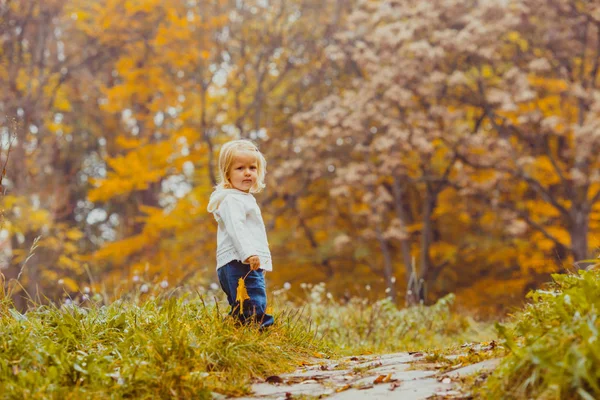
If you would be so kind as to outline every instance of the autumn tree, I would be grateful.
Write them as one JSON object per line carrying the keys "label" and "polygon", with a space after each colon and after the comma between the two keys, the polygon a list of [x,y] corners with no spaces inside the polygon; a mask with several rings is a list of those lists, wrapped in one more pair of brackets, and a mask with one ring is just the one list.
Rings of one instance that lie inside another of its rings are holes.
{"label": "autumn tree", "polygon": [[[600,22],[597,5],[582,1],[532,1],[522,0],[505,7],[504,18],[513,21],[494,46],[495,57],[480,61],[471,66],[474,74],[459,84],[464,94],[462,102],[482,115],[484,120],[480,130],[455,142],[462,160],[471,168],[490,172],[490,180],[497,184],[494,190],[484,194],[495,209],[504,210],[512,220],[511,224],[524,237],[533,242],[537,258],[557,256],[562,260],[585,260],[591,256],[590,249],[598,244],[596,239],[590,244],[590,232],[598,228],[591,216],[597,211],[600,198],[598,151],[599,145],[597,130],[600,125],[598,79],[600,60]],[[519,261],[527,262],[525,257]]]}
{"label": "autumn tree", "polygon": [[[326,15],[323,10],[332,8],[319,2],[276,2],[268,6],[258,1],[239,3],[200,2],[191,6],[188,1],[177,4],[159,2],[142,10],[130,10],[139,18],[140,39],[127,42],[126,46],[133,47],[116,62],[115,79],[106,83],[104,111],[122,119],[119,129],[121,133],[112,140],[113,145],[106,157],[107,174],[95,180],[96,188],[89,193],[89,199],[99,205],[124,204],[120,212],[121,228],[116,241],[103,245],[94,255],[99,269],[128,264],[128,269],[118,268],[116,278],[146,271],[153,277],[166,276],[179,283],[195,274],[201,281],[208,278],[204,271],[214,269],[214,220],[204,209],[215,181],[214,159],[220,143],[238,136],[256,139],[267,154],[285,142],[289,123],[285,116],[301,107],[297,84],[309,87],[321,85],[316,79],[312,61],[321,56],[314,47],[320,31],[311,32]],[[99,24],[123,6],[114,2],[115,9],[89,15],[87,25]],[[131,37],[130,23],[112,21],[115,30],[123,29],[116,37]],[[85,27],[101,37],[117,34]],[[266,201],[275,201],[278,195],[271,191]],[[270,165],[277,164],[277,158],[270,158]]]}
{"label": "autumn tree", "polygon": [[[68,15],[63,1],[8,1],[0,4],[0,24],[2,31],[0,53],[0,111],[0,120],[5,145],[11,135],[15,135],[5,183],[6,193],[3,199],[3,207],[7,212],[4,233],[9,236],[8,248],[10,262],[5,272],[7,279],[15,279],[21,271],[21,282],[30,296],[40,298],[40,291],[50,297],[64,291],[56,282],[61,278],[67,290],[77,290],[76,280],[84,273],[81,255],[77,245],[84,235],[75,220],[76,188],[74,177],[80,168],[79,147],[86,138],[75,134],[71,121],[73,111],[67,82],[89,62],[88,56],[73,49],[86,46],[76,35],[70,36],[72,19]],[[34,243],[37,248],[23,271],[24,260],[29,257]],[[25,307],[20,294],[16,300],[19,307]],[[15,286],[15,293],[21,287]]]}
{"label": "autumn tree", "polygon": [[[390,277],[399,261],[404,264],[406,280],[412,272],[411,255],[419,258],[417,277],[432,286],[442,273],[460,274],[460,260],[485,259],[483,250],[493,253],[493,247],[477,245],[482,239],[472,235],[455,235],[458,230],[498,237],[496,245],[508,245],[503,258],[490,257],[491,263],[475,268],[483,274],[497,262],[505,266],[500,270],[510,270],[514,264],[521,265],[521,275],[532,268],[531,249],[540,249],[545,261],[536,265],[537,272],[550,272],[557,268],[547,261],[556,249],[559,255],[587,258],[589,216],[598,197],[594,187],[594,135],[589,135],[597,124],[593,90],[598,72],[597,26],[592,7],[583,2],[509,2],[505,3],[456,1],[426,2],[364,1],[348,19],[347,31],[337,36],[337,43],[329,49],[329,55],[347,68],[354,68],[355,80],[342,91],[316,104],[312,111],[295,117],[306,132],[298,142],[305,165],[310,165],[315,180],[334,181],[332,195],[352,200],[343,219],[362,221],[358,229],[351,229],[353,239],[364,238],[378,242],[379,254],[366,253],[381,265],[389,290],[393,290]],[[556,29],[566,12],[569,17],[560,35]],[[469,200],[470,211],[455,203]],[[400,250],[402,260],[394,259],[395,248]],[[453,232],[443,225],[449,222],[455,226]],[[505,225],[503,231],[493,227],[494,223]],[[453,207],[439,202],[454,201]]]}

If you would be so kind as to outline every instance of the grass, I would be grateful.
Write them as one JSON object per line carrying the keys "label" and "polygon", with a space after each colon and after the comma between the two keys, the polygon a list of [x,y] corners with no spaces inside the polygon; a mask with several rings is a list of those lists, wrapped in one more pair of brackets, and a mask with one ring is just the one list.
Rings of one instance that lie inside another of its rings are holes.
{"label": "grass", "polygon": [[249,394],[252,380],[290,371],[316,357],[394,352],[458,346],[465,341],[473,341],[489,334],[489,330],[469,319],[452,312],[452,295],[429,307],[419,306],[408,309],[398,309],[388,299],[372,303],[357,298],[343,304],[326,295],[324,285],[309,287],[306,299],[299,305],[288,300],[284,292],[271,297],[275,305],[276,326],[263,332],[252,326],[239,326],[225,315],[223,303],[207,302],[198,293],[164,292],[158,296],[138,293],[105,305],[101,305],[101,297],[90,293],[83,305],[72,302],[61,305],[38,305],[23,315],[15,310],[6,296],[0,298],[0,380],[4,396],[8,398],[161,398],[210,398],[213,392],[234,396]]}
{"label": "grass", "polygon": [[413,363],[412,369],[425,369],[436,370],[440,372],[445,372],[469,365],[478,363],[490,359],[500,358],[506,355],[507,351],[505,347],[494,340],[490,342],[470,343],[466,343],[460,346],[451,346],[431,353],[427,355],[420,361]]}
{"label": "grass", "polygon": [[85,308],[73,305],[58,308],[54,306],[40,306],[22,316],[5,300],[0,306],[0,379],[5,397],[12,398],[172,398],[210,398],[212,391],[229,395],[241,395],[249,393],[250,379],[291,370],[316,352],[328,352],[327,348],[298,319],[279,314],[279,324],[267,332],[259,332],[257,328],[238,326],[220,312],[216,306],[207,306],[200,297],[185,296],[144,301],[139,304],[132,302],[118,302],[105,306]]}
{"label": "grass", "polygon": [[600,271],[581,271],[577,274],[553,275],[554,282],[546,289],[534,291],[530,295],[532,302],[514,316],[513,320],[505,325],[498,325],[498,330],[510,353],[487,381],[479,394],[480,398],[533,399],[578,399],[591,400],[600,398]]}
{"label": "grass", "polygon": [[454,295],[449,295],[430,306],[419,305],[408,308],[398,308],[388,299],[371,302],[364,299],[354,298],[347,302],[342,303],[327,295],[324,284],[309,287],[303,308],[318,327],[320,333],[330,342],[333,349],[340,355],[350,355],[404,351],[437,351],[449,347],[458,347],[466,342],[490,341],[497,336],[492,323],[478,322],[467,316],[453,312]]}

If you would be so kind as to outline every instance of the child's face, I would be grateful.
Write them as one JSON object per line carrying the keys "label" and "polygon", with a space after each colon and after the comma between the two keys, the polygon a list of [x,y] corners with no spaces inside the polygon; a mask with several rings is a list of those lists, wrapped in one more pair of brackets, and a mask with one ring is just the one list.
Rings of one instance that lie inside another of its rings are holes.
{"label": "child's face", "polygon": [[228,177],[231,184],[234,188],[244,192],[249,192],[250,188],[256,183],[258,176],[258,165],[256,156],[249,152],[240,152],[235,155],[232,164],[228,173]]}

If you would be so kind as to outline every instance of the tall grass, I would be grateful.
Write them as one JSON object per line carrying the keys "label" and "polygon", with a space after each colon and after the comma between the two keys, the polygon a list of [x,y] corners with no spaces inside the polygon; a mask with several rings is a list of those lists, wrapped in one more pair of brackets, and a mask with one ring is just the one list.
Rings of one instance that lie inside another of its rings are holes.
{"label": "tall grass", "polygon": [[290,371],[311,357],[418,350],[458,345],[481,337],[480,325],[467,318],[452,312],[453,295],[446,297],[431,307],[419,306],[407,309],[398,309],[388,300],[373,302],[355,298],[342,303],[326,293],[325,285],[309,286],[306,298],[292,302],[285,290],[278,291],[270,298],[275,305],[276,325],[262,332],[256,326],[240,326],[226,315],[224,303],[204,301],[211,296],[190,292],[169,292],[143,284],[144,290],[103,306],[101,296],[90,293],[80,296],[83,306],[74,300],[61,305],[37,305],[23,315],[13,308],[8,296],[0,294],[0,385],[6,398],[209,398],[213,392],[236,396],[248,394],[252,379]]}
{"label": "tall grass", "polygon": [[306,287],[306,299],[301,302],[304,314],[310,317],[321,335],[329,341],[329,346],[339,354],[382,353],[401,351],[420,351],[458,346],[466,342],[490,340],[496,336],[492,324],[477,322],[468,316],[453,311],[454,295],[450,294],[430,306],[419,305],[408,308],[398,308],[388,297],[374,302],[359,298],[352,298],[348,301],[339,301],[327,292],[324,283]]}
{"label": "tall grass", "polygon": [[250,378],[291,370],[316,351],[328,351],[298,319],[279,314],[280,324],[262,333],[255,327],[240,327],[224,315],[215,304],[207,305],[201,297],[188,295],[177,298],[163,298],[140,302],[120,301],[104,306],[81,307],[77,305],[61,306],[39,306],[23,315],[17,312],[6,298],[0,302],[0,381],[4,396],[10,398],[121,398],[125,397],[148,398],[209,398],[212,391],[233,395],[248,394]]}
{"label": "tall grass", "polygon": [[497,326],[511,352],[489,380],[484,388],[483,396],[492,399],[500,398],[555,399],[580,399],[591,400],[600,398],[600,271],[591,270],[569,275],[553,275],[554,282],[546,289],[534,291],[530,295],[532,302],[516,315],[510,324]]}

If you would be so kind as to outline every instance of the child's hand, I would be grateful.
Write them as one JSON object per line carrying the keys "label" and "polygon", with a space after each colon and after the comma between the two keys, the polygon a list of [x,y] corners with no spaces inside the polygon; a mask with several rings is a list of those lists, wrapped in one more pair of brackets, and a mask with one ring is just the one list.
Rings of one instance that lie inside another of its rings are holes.
{"label": "child's hand", "polygon": [[250,265],[251,270],[258,270],[260,267],[260,261],[258,256],[250,256],[246,261],[246,263],[249,263]]}

